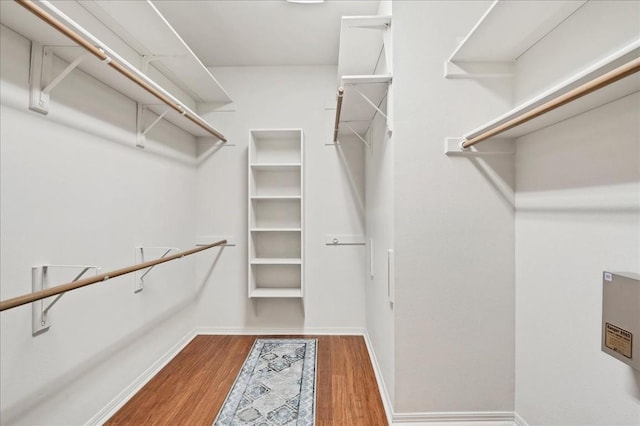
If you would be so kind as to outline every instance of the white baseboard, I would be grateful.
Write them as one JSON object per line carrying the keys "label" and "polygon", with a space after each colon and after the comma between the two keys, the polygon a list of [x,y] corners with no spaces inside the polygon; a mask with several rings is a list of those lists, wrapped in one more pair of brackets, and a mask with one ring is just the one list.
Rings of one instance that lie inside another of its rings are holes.
{"label": "white baseboard", "polygon": [[195,330],[195,334],[208,335],[353,335],[364,336],[366,332],[364,328],[352,327],[340,327],[330,328],[322,327],[284,328],[256,328],[234,327],[200,327]]}
{"label": "white baseboard", "polygon": [[124,389],[102,409],[89,420],[85,425],[101,425],[109,419],[165,366],[183,349],[187,346],[196,335],[195,329],[186,334],[180,341],[173,346],[145,371],[140,375],[129,385]]}
{"label": "white baseboard", "polygon": [[436,412],[414,413],[394,413],[393,420],[394,425],[398,424],[427,425],[433,426],[441,423],[450,426],[514,426],[514,412],[510,411],[500,411],[498,412]]}
{"label": "white baseboard", "polygon": [[386,415],[388,423],[392,425],[393,413],[393,405],[383,376],[368,332],[365,329],[364,337],[376,379]]}

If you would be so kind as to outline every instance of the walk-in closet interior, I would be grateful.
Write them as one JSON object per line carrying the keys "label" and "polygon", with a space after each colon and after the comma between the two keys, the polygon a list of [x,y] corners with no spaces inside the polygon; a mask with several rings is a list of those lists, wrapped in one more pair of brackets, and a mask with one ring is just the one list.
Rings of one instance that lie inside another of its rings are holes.
{"label": "walk-in closet interior", "polygon": [[[627,426],[640,424],[640,0],[1,0],[0,11],[0,425],[188,424],[296,425]],[[296,393],[276,395],[280,378],[256,388],[250,399],[238,389],[250,371],[277,372],[300,369]]]}

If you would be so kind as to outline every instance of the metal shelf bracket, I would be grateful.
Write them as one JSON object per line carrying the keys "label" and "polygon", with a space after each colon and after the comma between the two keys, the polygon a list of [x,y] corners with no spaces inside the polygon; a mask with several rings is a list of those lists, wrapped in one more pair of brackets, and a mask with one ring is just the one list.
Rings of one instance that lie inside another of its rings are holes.
{"label": "metal shelf bracket", "polygon": [[[58,268],[63,268],[79,270],[72,282],[77,281],[93,268],[95,275],[100,268],[96,266],[78,265],[43,265],[32,267],[32,291],[36,292],[50,287],[50,283],[51,269]],[[43,299],[32,303],[32,335],[35,336],[47,331],[51,325],[51,320],[48,314],[51,309],[60,299],[66,293],[61,293],[51,300],[49,299]]]}
{"label": "metal shelf bracket", "polygon": [[[349,86],[361,96],[365,102],[371,106],[375,110],[373,117],[366,121],[371,122],[375,116],[378,113],[382,116],[387,120],[387,133],[391,137],[392,131],[388,123],[388,116],[385,112],[380,109],[379,105],[377,105],[367,96],[360,90],[358,88],[356,83],[344,83]],[[345,121],[339,120],[339,113],[336,124],[336,127],[338,127],[339,123],[343,124],[355,135],[372,151],[372,145],[365,139],[350,125],[349,126],[349,121]],[[338,128],[334,130],[334,145],[337,141],[337,136]],[[340,91],[338,97],[342,97],[342,93]],[[383,101],[386,97],[386,94],[383,98]],[[387,89],[388,92],[388,86]]]}
{"label": "metal shelf bracket", "polygon": [[386,114],[373,102],[363,93],[358,89],[356,85],[351,85],[353,88],[366,102],[386,119],[388,118]]}
{"label": "metal shelf bracket", "polygon": [[[145,258],[145,250],[162,250],[162,255],[156,259],[161,259],[165,257],[174,251],[178,252],[178,248],[172,247],[147,247],[139,246],[135,248],[135,264],[143,263],[149,260]],[[134,293],[140,293],[144,288],[144,279],[146,276],[155,266],[151,266],[145,270],[140,270],[134,274]]]}
{"label": "metal shelf bracket", "polygon": [[136,146],[143,149],[145,148],[146,134],[172,109],[168,107],[159,115],[155,119],[151,124],[144,128],[144,113],[147,109],[145,105],[137,102],[136,107]]}
{"label": "metal shelf bracket", "polygon": [[53,46],[45,46],[36,42],[32,42],[31,50],[30,73],[29,78],[30,86],[29,109],[46,115],[49,111],[50,93],[53,89],[83,61],[91,55],[86,53],[80,55],[73,61],[58,75],[52,78],[53,58]]}
{"label": "metal shelf bracket", "polygon": [[148,67],[151,62],[157,61],[161,61],[165,59],[169,59],[182,57],[187,55],[143,55],[141,62],[141,69],[144,74],[148,74]]}

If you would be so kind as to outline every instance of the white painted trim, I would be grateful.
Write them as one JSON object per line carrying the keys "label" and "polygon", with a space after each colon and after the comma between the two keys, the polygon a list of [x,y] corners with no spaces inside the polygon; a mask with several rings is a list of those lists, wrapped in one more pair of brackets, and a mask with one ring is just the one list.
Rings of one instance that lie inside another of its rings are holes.
{"label": "white painted trim", "polygon": [[364,336],[366,332],[364,328],[354,327],[331,327],[325,328],[321,327],[287,328],[257,328],[235,327],[200,327],[195,330],[195,335],[353,335]]}
{"label": "white painted trim", "polygon": [[197,334],[195,330],[191,330],[146,370],[124,389],[104,407],[84,424],[88,425],[101,425],[109,419],[163,368],[195,338]]}
{"label": "white painted trim", "polygon": [[515,426],[529,426],[527,422],[516,412],[514,412],[514,422]]}
{"label": "white painted trim", "polygon": [[400,423],[421,423],[452,422],[467,423],[490,422],[505,422],[512,425],[514,421],[514,412],[510,411],[496,411],[494,412],[436,412],[414,413],[394,413],[393,420],[393,424]]}
{"label": "white painted trim", "polygon": [[378,386],[388,423],[391,425],[394,417],[393,405],[380,368],[368,331],[365,330],[364,337],[367,348]]}

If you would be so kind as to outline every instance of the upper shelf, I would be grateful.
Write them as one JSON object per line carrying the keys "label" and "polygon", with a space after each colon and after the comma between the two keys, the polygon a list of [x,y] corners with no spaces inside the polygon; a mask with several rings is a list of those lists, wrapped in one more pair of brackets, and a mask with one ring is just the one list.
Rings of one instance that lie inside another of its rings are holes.
{"label": "upper shelf", "polygon": [[[337,139],[338,133],[344,134],[350,131],[355,132],[361,139],[368,129],[371,121],[377,112],[381,112],[382,104],[385,99],[389,84],[392,79],[389,52],[385,50],[385,40],[384,31],[391,25],[391,15],[375,16],[347,16],[342,18],[341,27],[338,69],[340,84],[344,91],[338,102],[334,132],[334,143]],[[340,129],[340,122],[345,125]]]}
{"label": "upper shelf", "polygon": [[[139,55],[123,47],[124,43],[120,40],[119,50],[124,51],[122,56],[111,48],[95,35],[48,1],[35,3],[40,8],[76,33],[91,46],[95,46],[104,52],[105,56],[112,58],[104,64],[97,57],[91,57],[81,62],[77,67],[91,76],[150,109],[158,114],[166,113],[163,118],[194,136],[220,136],[218,132],[192,110],[189,106],[167,90],[162,86],[169,86],[172,92],[180,93],[181,89],[158,72],[144,74],[135,66],[123,58],[140,59]],[[10,28],[31,40],[46,46],[52,46],[55,55],[70,63],[87,52],[62,33],[14,1],[0,1],[0,23]],[[117,64],[128,74],[169,99],[173,107],[164,104],[156,97],[124,75],[108,66],[109,61],[111,65]],[[109,40],[117,43],[117,36],[104,28],[95,27],[95,31],[102,37],[109,36]],[[77,2],[62,2],[67,9],[72,8],[74,12],[86,11]],[[93,22],[85,16],[81,16],[84,22]],[[195,107],[193,99],[184,100]],[[159,85],[158,80],[164,83]]]}
{"label": "upper shelf", "polygon": [[149,0],[143,1],[82,1],[81,5],[89,11],[131,46],[140,54],[150,59],[153,66],[188,93],[198,103],[227,103],[232,101],[229,96],[214,77],[154,5]]}
{"label": "upper shelf", "polygon": [[[592,65],[581,72],[500,116],[464,136],[465,140],[470,141],[519,117],[532,112],[543,105],[560,99],[579,87],[589,84],[616,70],[637,62],[640,57],[640,40],[639,40],[614,53],[608,57]],[[607,85],[599,83],[593,91],[568,103],[563,104],[547,113],[537,116],[531,120],[503,132],[497,138],[516,138],[559,122],[615,100],[640,90],[640,75],[633,73],[637,68],[636,64],[627,76]]]}
{"label": "upper shelf", "polygon": [[509,62],[514,61],[523,53],[584,4],[587,0],[522,1],[496,0],[489,8],[476,25],[464,39],[450,57],[449,62]]}
{"label": "upper shelf", "polygon": [[375,74],[383,49],[383,40],[378,30],[386,29],[391,24],[391,16],[383,15],[385,16],[346,16],[342,18],[339,49],[338,72],[339,76],[352,75],[370,75]]}

